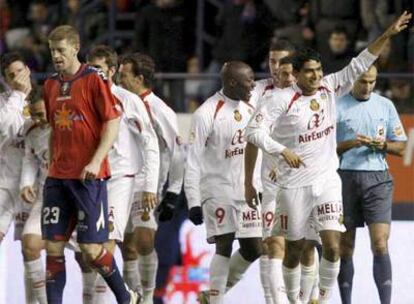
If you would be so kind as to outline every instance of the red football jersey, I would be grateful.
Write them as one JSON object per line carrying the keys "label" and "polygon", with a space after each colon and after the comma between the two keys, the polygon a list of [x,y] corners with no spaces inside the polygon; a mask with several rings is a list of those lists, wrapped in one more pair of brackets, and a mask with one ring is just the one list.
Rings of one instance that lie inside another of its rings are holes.
{"label": "red football jersey", "polygon": [[[57,74],[45,81],[44,88],[44,97],[48,120],[53,130],[52,145],[52,153],[53,157],[49,170],[49,177],[65,179],[79,179],[84,168],[91,160],[100,142],[104,124],[108,121],[117,118],[120,114],[116,106],[117,102],[111,93],[108,81],[95,69],[83,64],[78,72],[70,78],[64,78]],[[107,178],[110,174],[109,163],[107,158],[101,163],[101,169],[97,178]]]}

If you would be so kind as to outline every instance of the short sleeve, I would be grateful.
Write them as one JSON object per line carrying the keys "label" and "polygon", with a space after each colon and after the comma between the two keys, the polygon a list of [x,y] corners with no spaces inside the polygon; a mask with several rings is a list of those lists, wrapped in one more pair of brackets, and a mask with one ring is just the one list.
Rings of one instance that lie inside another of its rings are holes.
{"label": "short sleeve", "polygon": [[407,139],[403,126],[400,120],[399,116],[393,103],[389,101],[388,105],[389,117],[389,121],[387,129],[387,139],[394,141],[406,141]]}

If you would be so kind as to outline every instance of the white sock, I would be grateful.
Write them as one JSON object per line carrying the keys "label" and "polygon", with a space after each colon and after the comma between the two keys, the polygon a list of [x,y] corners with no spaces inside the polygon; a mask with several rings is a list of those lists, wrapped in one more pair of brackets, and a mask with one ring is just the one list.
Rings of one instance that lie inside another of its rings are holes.
{"label": "white sock", "polygon": [[273,258],[269,259],[269,266],[268,270],[270,283],[271,292],[274,304],[278,304],[287,302],[286,301],[286,294],[284,290],[284,280],[282,268],[282,264],[283,260],[278,258]]}
{"label": "white sock", "polygon": [[313,288],[315,276],[315,262],[314,264],[310,266],[306,266],[301,264],[301,275],[300,284],[301,288],[300,293],[300,299],[303,303],[307,303],[309,302],[311,293]]}
{"label": "white sock", "polygon": [[93,303],[96,304],[110,304],[110,299],[111,293],[110,289],[107,285],[106,281],[104,279],[101,275],[98,275],[95,282],[95,288],[93,298]]}
{"label": "white sock", "polygon": [[283,275],[287,296],[290,303],[297,303],[299,298],[301,269],[299,264],[294,268],[288,268],[283,265],[282,264]]}
{"label": "white sock", "polygon": [[239,251],[237,251],[230,257],[229,270],[228,277],[226,285],[226,292],[236,285],[242,278],[244,274],[251,264],[252,263],[248,261],[243,258]]}
{"label": "white sock", "polygon": [[228,279],[230,264],[230,258],[221,255],[215,254],[212,259],[210,265],[210,285],[209,296],[211,304],[224,304],[224,296]]}
{"label": "white sock", "polygon": [[[24,263],[25,271],[25,277],[27,274],[28,282],[30,282],[31,295],[28,297],[34,297],[34,303],[47,304],[46,288],[45,281],[45,269],[42,262],[41,258],[33,261],[26,262]],[[33,303],[29,301],[28,303]]]}
{"label": "white sock", "polygon": [[264,293],[265,301],[266,304],[274,304],[273,302],[270,284],[270,279],[269,274],[270,276],[269,265],[269,259],[267,255],[262,255],[260,258],[259,262],[260,268],[260,278]]}
{"label": "white sock", "polygon": [[319,275],[319,291],[320,289],[319,296],[319,304],[323,304],[327,303],[331,295],[331,288],[335,285],[340,268],[340,260],[335,262],[331,262],[322,257],[320,264]]}
{"label": "white sock", "polygon": [[310,300],[314,300],[317,301],[319,296],[319,255],[316,248],[314,249],[316,250],[315,257],[315,275],[313,287]]}
{"label": "white sock", "polygon": [[138,266],[141,278],[141,282],[143,291],[144,302],[145,304],[153,302],[153,295],[156,284],[156,276],[158,265],[158,258],[154,249],[149,255],[139,255],[138,262]]}
{"label": "white sock", "polygon": [[37,301],[33,292],[32,284],[31,280],[27,271],[25,269],[24,276],[25,295],[25,303],[28,304],[37,304]]}
{"label": "white sock", "polygon": [[82,272],[83,290],[82,294],[83,300],[83,304],[93,304],[94,293],[95,289],[95,283],[97,278],[97,274],[94,270],[90,272]]}
{"label": "white sock", "polygon": [[142,292],[141,288],[142,289],[140,276],[138,268],[138,260],[132,260],[128,261],[125,261],[123,265],[123,277],[125,282],[131,290]]}

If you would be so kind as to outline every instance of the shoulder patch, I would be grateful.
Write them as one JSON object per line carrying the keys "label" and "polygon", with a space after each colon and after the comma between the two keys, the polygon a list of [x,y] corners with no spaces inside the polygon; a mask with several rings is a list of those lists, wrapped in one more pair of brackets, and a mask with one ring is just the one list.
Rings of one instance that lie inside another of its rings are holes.
{"label": "shoulder patch", "polygon": [[89,68],[95,71],[102,80],[107,81],[108,81],[108,78],[102,70],[103,69],[92,67],[93,66],[89,66]]}

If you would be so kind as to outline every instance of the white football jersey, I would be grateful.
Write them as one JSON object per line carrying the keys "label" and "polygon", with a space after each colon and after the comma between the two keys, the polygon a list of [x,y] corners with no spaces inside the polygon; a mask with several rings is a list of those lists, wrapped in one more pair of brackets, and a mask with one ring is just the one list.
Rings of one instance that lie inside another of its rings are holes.
{"label": "white football jersey", "polygon": [[28,97],[23,92],[12,90],[14,91],[7,91],[0,94],[0,187],[10,189],[18,189],[19,185],[22,160],[24,153],[24,145],[23,138],[24,130],[28,121],[28,115],[24,116],[24,108],[26,104],[25,98]]}
{"label": "white football jersey", "polygon": [[151,91],[149,90],[140,96],[143,101],[155,131],[157,135],[160,153],[160,170],[158,184],[158,194],[160,195],[166,182],[168,176],[168,187],[167,191],[179,194],[182,188],[184,171],[184,149],[182,145],[182,140],[179,134],[177,115],[168,105]]}
{"label": "white football jersey", "polygon": [[26,132],[24,139],[25,149],[25,153],[23,157],[20,184],[20,189],[25,188],[23,187],[37,185],[41,189],[42,189],[48,173],[49,153],[49,147],[50,127],[44,128],[34,125]]}
{"label": "white football jersey", "polygon": [[[317,183],[327,174],[337,171],[339,163],[336,151],[336,116],[335,99],[350,91],[355,80],[372,65],[376,57],[365,50],[357,57],[352,59],[351,63],[339,72],[324,77],[317,92],[311,96],[304,96],[297,84],[265,96],[262,104],[250,121],[246,133],[247,139],[268,153],[274,155],[279,173],[277,184],[283,187],[292,188],[305,186]],[[306,165],[298,168],[290,168],[280,153],[286,148],[296,153]],[[271,133],[270,128],[274,131]]]}
{"label": "white football jersey", "polygon": [[225,96],[221,90],[203,103],[193,115],[187,158],[184,183],[189,208],[200,205],[205,200],[212,197],[220,199],[223,204],[231,204],[235,200],[244,200],[244,150],[246,145],[245,134],[245,128],[255,108],[255,99],[253,104],[231,99]]}
{"label": "white football jersey", "polygon": [[142,188],[146,191],[155,193],[157,188],[158,180],[158,175],[153,173],[159,171],[159,153],[157,137],[145,108],[139,96],[119,86],[111,85],[111,93],[121,102],[123,113],[120,123],[119,133],[117,138],[108,154],[111,168],[111,176],[115,178],[120,176],[140,174],[143,178]]}

